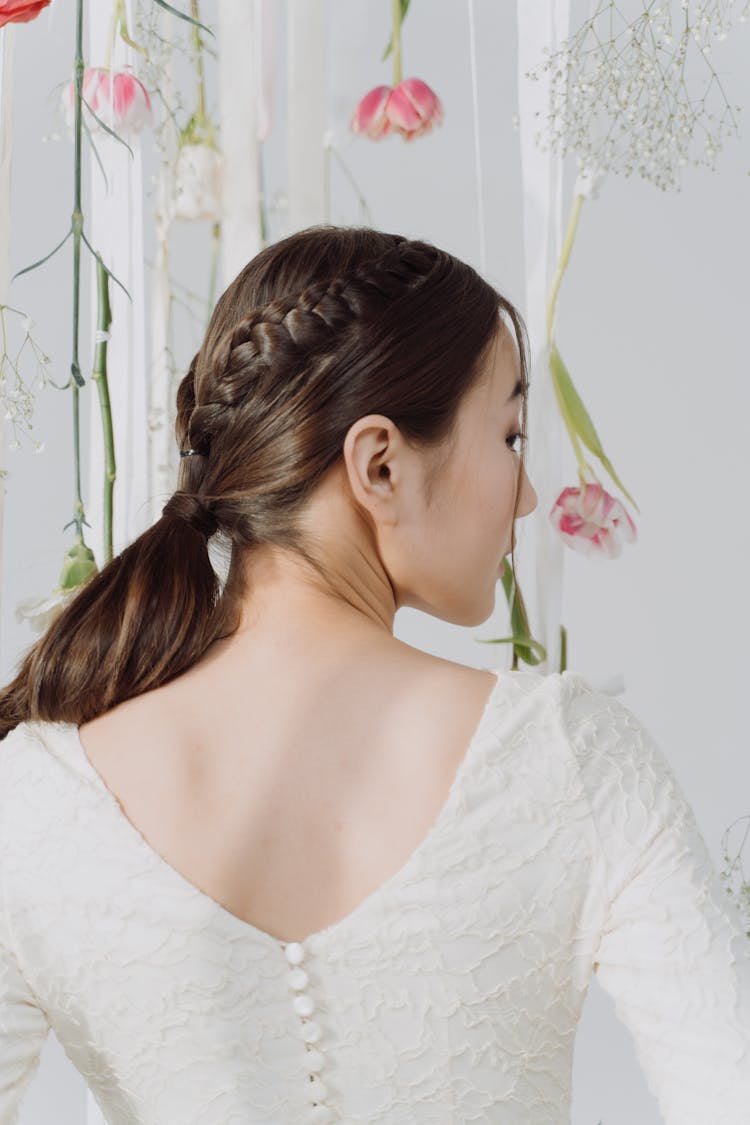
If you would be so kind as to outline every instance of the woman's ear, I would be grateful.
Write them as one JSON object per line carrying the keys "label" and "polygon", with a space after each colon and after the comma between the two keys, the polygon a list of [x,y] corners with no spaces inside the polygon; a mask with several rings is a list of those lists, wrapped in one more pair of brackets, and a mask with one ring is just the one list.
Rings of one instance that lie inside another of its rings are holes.
{"label": "woman's ear", "polygon": [[397,522],[398,491],[405,478],[406,445],[398,429],[392,421],[384,415],[374,414],[365,416],[353,423],[346,435],[343,447],[344,461],[351,489],[356,500],[380,523],[392,524]]}

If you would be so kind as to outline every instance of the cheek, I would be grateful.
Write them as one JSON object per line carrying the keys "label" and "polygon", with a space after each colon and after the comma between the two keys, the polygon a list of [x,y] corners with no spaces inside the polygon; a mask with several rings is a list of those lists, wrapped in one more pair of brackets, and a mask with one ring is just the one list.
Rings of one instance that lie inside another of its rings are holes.
{"label": "cheek", "polygon": [[487,458],[486,464],[490,468],[483,475],[483,499],[487,520],[497,527],[498,523],[503,524],[512,517],[518,480],[518,467],[516,457],[506,446],[494,449],[492,458]]}

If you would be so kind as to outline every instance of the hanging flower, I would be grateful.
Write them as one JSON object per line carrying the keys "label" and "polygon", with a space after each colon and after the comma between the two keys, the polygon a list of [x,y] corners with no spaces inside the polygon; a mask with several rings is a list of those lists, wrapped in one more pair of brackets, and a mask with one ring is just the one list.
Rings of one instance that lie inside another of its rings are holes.
{"label": "hanging flower", "polygon": [[351,131],[377,141],[393,132],[399,133],[408,141],[431,131],[433,127],[442,123],[444,114],[440,100],[433,90],[419,78],[407,78],[393,88],[382,85],[373,88],[361,99],[350,122]]}
{"label": "hanging flower", "polygon": [[600,483],[589,483],[580,488],[568,487],[561,492],[550,513],[550,521],[560,534],[564,544],[587,556],[595,555],[611,558],[621,555],[622,542],[634,542],[636,538],[636,527],[621,502],[607,493]]}
{"label": "hanging flower", "polygon": [[[151,102],[147,91],[141,82],[129,71],[112,72],[103,67],[91,67],[84,70],[82,88],[82,97],[87,104],[81,108],[91,132],[104,132],[88,107],[110,128],[119,135],[139,133],[151,118]],[[74,125],[75,101],[75,84],[72,80],[63,90],[62,103],[68,127],[72,129]]]}
{"label": "hanging flower", "polygon": [[31,22],[52,0],[0,0],[0,27],[10,23]]}
{"label": "hanging flower", "polygon": [[51,594],[36,598],[29,598],[17,604],[15,611],[15,618],[20,624],[26,619],[35,633],[43,633],[59,615],[75,594],[74,590],[63,591],[58,589]]}
{"label": "hanging flower", "polygon": [[35,632],[42,633],[47,629],[76,595],[80,589],[98,570],[93,553],[79,538],[66,554],[60,576],[59,586],[50,594],[24,600],[16,605],[15,617],[18,622],[28,621]]}
{"label": "hanging flower", "polygon": [[223,169],[223,159],[221,153],[212,145],[206,142],[184,144],[178,154],[175,175],[174,217],[182,220],[219,219],[222,211]]}
{"label": "hanging flower", "polygon": [[223,159],[217,140],[216,128],[204,109],[204,97],[199,89],[198,108],[180,133],[179,146],[175,170],[174,193],[172,202],[174,218],[186,220],[210,219],[218,222],[222,214],[223,180]]}

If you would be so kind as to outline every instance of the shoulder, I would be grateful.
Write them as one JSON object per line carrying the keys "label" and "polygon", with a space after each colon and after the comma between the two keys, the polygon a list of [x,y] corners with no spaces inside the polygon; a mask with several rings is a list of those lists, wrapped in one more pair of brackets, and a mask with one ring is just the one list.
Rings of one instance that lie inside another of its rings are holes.
{"label": "shoulder", "polygon": [[457,704],[465,705],[467,709],[475,711],[493,695],[508,699],[521,699],[528,695],[541,693],[557,697],[560,673],[544,673],[531,669],[510,669],[490,664],[482,668],[477,668],[444,658],[420,652],[413,657],[404,657],[402,682],[427,705],[439,708],[443,703],[449,710]]}
{"label": "shoulder", "polygon": [[583,676],[569,675],[561,685],[561,719],[568,747],[575,761],[578,773],[601,838],[610,847],[613,840],[627,841],[628,850],[640,848],[666,830],[677,833],[699,832],[695,814],[671,761],[652,731],[630,706],[604,691],[595,689]]}
{"label": "shoulder", "polygon": [[8,732],[0,744],[0,826],[10,820],[17,822],[24,817],[23,810],[39,806],[44,799],[45,784],[58,775],[48,767],[55,760],[64,763],[69,761],[72,750],[70,736],[72,725],[67,723],[36,720],[25,720]]}

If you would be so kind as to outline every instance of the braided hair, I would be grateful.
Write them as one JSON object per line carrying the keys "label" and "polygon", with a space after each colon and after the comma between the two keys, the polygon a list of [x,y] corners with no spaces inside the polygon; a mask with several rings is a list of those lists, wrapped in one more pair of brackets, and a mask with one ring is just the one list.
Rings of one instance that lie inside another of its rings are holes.
{"label": "braided hair", "polygon": [[[355,420],[369,413],[384,413],[430,461],[425,480],[428,501],[449,451],[459,404],[478,376],[506,312],[514,328],[525,383],[529,382],[525,324],[514,306],[467,264],[429,242],[367,228],[320,225],[304,229],[262,249],[219,297],[202,343],[177,389],[175,433],[179,457],[177,487],[157,520],[85,584],[26,655],[14,681],[0,693],[0,737],[27,718],[84,723],[130,697],[155,688],[187,670],[212,643],[238,628],[246,581],[242,558],[258,543],[284,546],[320,570],[319,560],[303,534],[301,518],[305,503],[328,469],[341,458],[345,435]],[[209,555],[208,540],[218,532],[232,555],[223,589]]]}

